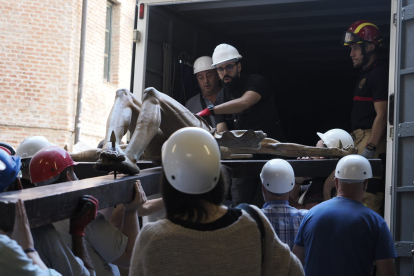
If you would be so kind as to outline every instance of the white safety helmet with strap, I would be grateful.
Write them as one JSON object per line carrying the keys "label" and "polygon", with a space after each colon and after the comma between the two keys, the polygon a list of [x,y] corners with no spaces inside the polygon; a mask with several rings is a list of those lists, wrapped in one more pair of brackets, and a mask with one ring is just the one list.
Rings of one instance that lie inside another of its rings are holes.
{"label": "white safety helmet with strap", "polygon": [[188,194],[202,194],[211,191],[216,185],[220,177],[220,151],[217,142],[209,132],[203,129],[194,127],[187,127],[174,132],[164,144],[162,148],[162,161],[164,172],[169,183],[176,189],[181,192]]}
{"label": "white safety helmet with strap", "polygon": [[372,178],[372,169],[369,161],[364,157],[360,155],[351,154],[353,155],[348,155],[342,158],[337,164],[335,171],[335,177],[339,179],[348,180],[358,180],[362,182],[367,179]]}
{"label": "white safety helmet with strap", "polygon": [[294,171],[291,165],[286,161],[282,159],[272,159],[266,163],[262,169],[260,176],[262,182],[264,186],[268,191],[272,193],[281,194],[289,192],[293,189],[295,181]]}
{"label": "white safety helmet with strap", "polygon": [[[343,148],[349,145],[350,145],[354,148],[354,142],[350,134],[344,130],[340,129],[331,129],[325,133],[321,133],[317,132],[317,134],[323,141],[325,145],[329,148]],[[340,144],[342,144],[342,147],[340,147]]]}
{"label": "white safety helmet with strap", "polygon": [[215,69],[212,65],[212,58],[208,56],[204,56],[200,57],[195,61],[193,66],[194,72],[194,74],[196,74],[200,72],[209,70],[213,70]]}
{"label": "white safety helmet with strap", "polygon": [[219,44],[215,49],[212,56],[212,62],[213,62],[212,66],[215,66],[221,63],[227,62],[233,60],[237,61],[241,59],[242,57],[236,48],[228,44]]}

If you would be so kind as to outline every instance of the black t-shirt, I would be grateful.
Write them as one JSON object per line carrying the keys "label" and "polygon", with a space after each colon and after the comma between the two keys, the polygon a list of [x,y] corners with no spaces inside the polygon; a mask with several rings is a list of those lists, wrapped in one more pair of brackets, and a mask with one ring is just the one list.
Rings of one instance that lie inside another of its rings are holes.
{"label": "black t-shirt", "polygon": [[351,118],[352,127],[352,131],[359,129],[371,129],[377,114],[374,107],[374,102],[384,101],[388,101],[388,66],[380,61],[376,60],[365,70],[362,70],[354,91],[354,100]]}
{"label": "black t-shirt", "polygon": [[254,74],[252,75],[247,75],[241,74],[240,80],[237,86],[231,90],[225,87],[221,91],[216,98],[215,106],[234,99],[241,98],[246,91],[253,91],[259,94],[261,98],[258,103],[239,113],[228,115],[223,114],[217,115],[215,117],[216,124],[223,122],[227,123],[229,130],[261,130],[266,133],[268,138],[273,138],[280,141],[284,141],[285,139],[281,125],[278,116],[274,100],[274,96],[265,78],[262,76]]}
{"label": "black t-shirt", "polygon": [[169,220],[173,223],[189,229],[200,231],[213,231],[221,229],[229,226],[234,223],[241,217],[242,213],[243,212],[239,209],[232,208],[228,208],[228,211],[222,217],[215,221],[208,223],[199,223],[187,221],[181,219],[175,218],[169,218]]}

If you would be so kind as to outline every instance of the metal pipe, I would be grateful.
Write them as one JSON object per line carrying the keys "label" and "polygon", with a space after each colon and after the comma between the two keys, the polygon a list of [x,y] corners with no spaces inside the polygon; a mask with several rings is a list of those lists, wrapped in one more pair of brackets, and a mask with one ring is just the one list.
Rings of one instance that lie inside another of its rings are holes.
{"label": "metal pipe", "polygon": [[[135,60],[136,50],[136,46],[135,42],[133,42],[132,49],[132,61],[131,68],[130,87],[130,92],[133,93],[134,80],[135,70]],[[138,0],[136,0],[135,12],[134,21],[134,30],[137,29],[137,25],[138,15],[139,5]]]}
{"label": "metal pipe", "polygon": [[86,37],[87,15],[87,10],[88,0],[83,0],[82,13],[81,37],[80,46],[79,66],[78,79],[77,107],[75,121],[75,144],[79,142],[81,126],[82,108],[82,102],[84,74],[85,47],[86,41]]}

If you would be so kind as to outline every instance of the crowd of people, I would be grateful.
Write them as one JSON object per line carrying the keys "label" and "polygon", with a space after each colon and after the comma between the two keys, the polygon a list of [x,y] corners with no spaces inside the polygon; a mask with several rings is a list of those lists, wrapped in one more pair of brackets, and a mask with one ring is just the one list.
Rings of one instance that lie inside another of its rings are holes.
{"label": "crowd of people", "polygon": [[[98,199],[91,195],[85,195],[79,198],[76,215],[69,219],[30,229],[24,203],[20,199],[16,204],[14,228],[11,233],[0,232],[0,275],[121,275],[120,268],[129,269],[129,275],[372,275],[395,275],[394,260],[397,256],[388,226],[379,213],[381,201],[380,180],[373,179],[371,166],[367,158],[377,157],[384,152],[379,148],[384,139],[383,114],[386,97],[382,80],[383,67],[376,59],[375,48],[381,41],[378,28],[368,21],[358,21],[345,33],[344,44],[351,46],[351,57],[356,68],[362,68],[364,81],[357,84],[353,116],[353,133],[336,128],[320,135],[317,147],[338,148],[354,145],[360,149],[359,155],[349,155],[342,158],[328,178],[296,177],[292,166],[284,159],[270,159],[257,177],[226,180],[220,161],[220,148],[208,129],[200,127],[184,127],[169,134],[161,149],[162,174],[160,183],[162,198],[148,200],[138,180],[135,184],[133,201],[100,211]],[[231,129],[245,129],[262,130],[273,138],[284,140],[283,132],[273,104],[273,96],[266,81],[261,75],[241,75],[241,56],[235,47],[227,44],[219,44],[211,57],[203,56],[194,62],[194,72],[202,93],[189,100],[187,106],[194,121],[205,122],[199,117],[205,117],[209,125],[221,132]],[[24,140],[16,150],[6,143],[0,143],[0,193],[15,191],[71,181],[76,185],[77,177],[73,167],[77,165],[66,150],[52,144],[43,136],[33,136]],[[166,217],[140,227],[138,217],[150,215],[164,209]],[[250,204],[259,182],[265,204],[261,209]],[[132,153],[135,148],[131,146],[123,160],[133,160],[142,153]],[[230,190],[232,202],[224,205],[226,193]],[[156,128],[150,125],[146,127],[161,137],[157,124]],[[136,103],[137,111],[144,107],[145,103]],[[124,90],[119,96],[129,97]],[[108,166],[103,162],[100,167]]]}

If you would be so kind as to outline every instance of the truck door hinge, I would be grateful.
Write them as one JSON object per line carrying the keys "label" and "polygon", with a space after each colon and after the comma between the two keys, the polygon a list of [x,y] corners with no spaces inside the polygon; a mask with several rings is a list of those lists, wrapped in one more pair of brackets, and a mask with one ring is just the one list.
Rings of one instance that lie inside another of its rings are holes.
{"label": "truck door hinge", "polygon": [[133,32],[133,42],[135,43],[139,43],[141,39],[141,34],[136,28]]}
{"label": "truck door hinge", "polygon": [[394,127],[392,126],[390,126],[390,138],[393,140]]}
{"label": "truck door hinge", "polygon": [[394,26],[397,26],[397,15],[395,12],[393,15],[393,22]]}

